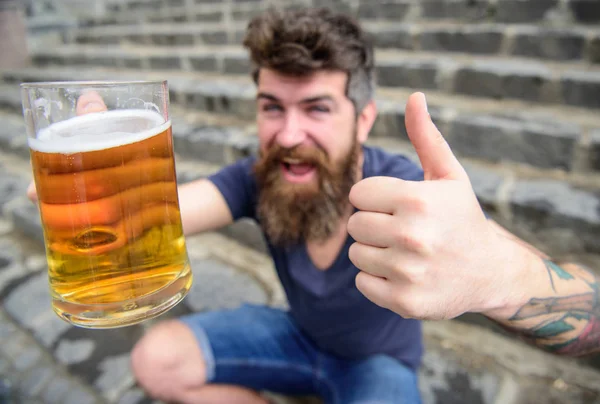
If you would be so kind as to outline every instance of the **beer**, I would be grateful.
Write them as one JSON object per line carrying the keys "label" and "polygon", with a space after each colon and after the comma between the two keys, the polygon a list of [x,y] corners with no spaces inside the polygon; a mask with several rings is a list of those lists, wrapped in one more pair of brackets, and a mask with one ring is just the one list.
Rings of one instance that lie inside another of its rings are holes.
{"label": "beer", "polygon": [[161,114],[146,110],[114,110],[96,114],[79,116],[51,125],[29,140],[32,164],[45,240],[53,307],[59,316],[83,326],[98,327],[130,324],[167,310],[183,298],[191,286],[192,278],[187,255],[179,209],[170,120],[165,123]]}

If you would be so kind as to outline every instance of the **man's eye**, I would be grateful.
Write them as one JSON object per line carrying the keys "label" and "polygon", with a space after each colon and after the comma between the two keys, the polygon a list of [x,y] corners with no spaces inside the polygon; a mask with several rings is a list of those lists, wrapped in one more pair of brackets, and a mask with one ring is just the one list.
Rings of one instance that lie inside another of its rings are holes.
{"label": "man's eye", "polygon": [[321,105],[314,105],[309,108],[309,109],[311,112],[315,112],[326,113],[330,112],[330,109],[328,107]]}
{"label": "man's eye", "polygon": [[281,106],[280,106],[276,104],[265,104],[262,108],[262,110],[266,112],[275,111],[280,111],[282,110]]}

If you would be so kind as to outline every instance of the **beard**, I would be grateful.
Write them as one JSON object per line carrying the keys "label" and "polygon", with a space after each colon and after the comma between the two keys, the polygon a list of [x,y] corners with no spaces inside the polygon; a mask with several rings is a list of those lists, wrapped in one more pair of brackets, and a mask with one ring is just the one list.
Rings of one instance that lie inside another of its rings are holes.
{"label": "beard", "polygon": [[[350,190],[356,181],[357,169],[360,146],[353,135],[353,142],[349,151],[339,162],[331,162],[326,154],[320,147],[296,147],[289,149],[274,144],[266,153],[262,153],[254,167],[259,189],[257,216],[266,235],[272,244],[283,246],[293,245],[303,241],[322,241],[330,237],[336,230],[340,220],[349,205],[348,198]],[[284,178],[281,166],[286,158],[298,159],[304,163],[312,165],[315,169],[316,178],[308,183],[291,183]]]}

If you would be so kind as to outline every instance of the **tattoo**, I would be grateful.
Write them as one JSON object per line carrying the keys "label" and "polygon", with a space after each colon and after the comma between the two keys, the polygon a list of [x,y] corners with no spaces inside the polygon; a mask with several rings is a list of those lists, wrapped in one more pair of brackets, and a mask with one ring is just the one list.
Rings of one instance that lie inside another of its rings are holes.
{"label": "tattoo", "polygon": [[[508,320],[512,323],[508,328],[519,333],[529,342],[556,353],[575,356],[600,351],[600,317],[599,286],[598,281],[591,272],[579,267],[580,275],[576,272],[571,273],[555,263],[544,259],[544,263],[548,272],[552,288],[556,294],[558,284],[565,286],[564,282],[581,285],[582,293],[546,298],[532,298]],[[535,325],[524,328],[518,326],[518,322],[526,322],[530,325],[533,320]]]}

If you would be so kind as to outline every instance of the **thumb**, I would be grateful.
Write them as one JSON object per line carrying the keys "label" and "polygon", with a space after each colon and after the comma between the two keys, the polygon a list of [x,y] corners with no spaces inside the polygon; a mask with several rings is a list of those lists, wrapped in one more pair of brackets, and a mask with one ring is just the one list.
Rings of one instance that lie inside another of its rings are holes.
{"label": "thumb", "polygon": [[448,144],[432,121],[427,109],[426,99],[424,93],[414,93],[409,97],[406,108],[405,117],[405,123],[408,135],[411,142],[416,151],[424,171],[425,180],[453,179],[458,180],[468,179],[467,175],[463,168],[452,152]]}

